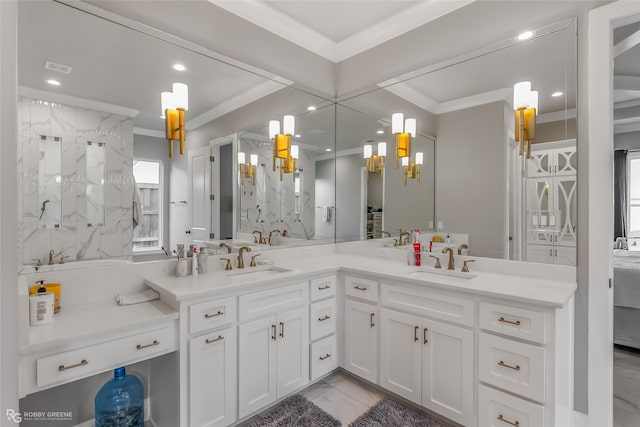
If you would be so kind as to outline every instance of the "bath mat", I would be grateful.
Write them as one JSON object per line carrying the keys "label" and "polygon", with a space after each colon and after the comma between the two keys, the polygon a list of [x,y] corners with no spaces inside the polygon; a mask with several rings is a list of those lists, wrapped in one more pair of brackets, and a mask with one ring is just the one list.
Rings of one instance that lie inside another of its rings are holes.
{"label": "bath mat", "polygon": [[349,427],[447,427],[426,415],[392,400],[385,398],[375,405],[349,425]]}
{"label": "bath mat", "polygon": [[297,395],[288,398],[279,405],[268,412],[249,423],[247,427],[341,427],[342,423],[302,396]]}

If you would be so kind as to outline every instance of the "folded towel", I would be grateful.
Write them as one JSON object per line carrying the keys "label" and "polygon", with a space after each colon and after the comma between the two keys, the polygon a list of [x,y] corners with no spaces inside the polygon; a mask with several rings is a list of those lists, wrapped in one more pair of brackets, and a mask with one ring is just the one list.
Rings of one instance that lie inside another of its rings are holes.
{"label": "folded towel", "polygon": [[122,295],[118,294],[116,298],[119,305],[129,305],[142,303],[159,299],[160,295],[155,291],[151,289],[146,289],[146,290],[139,292],[127,295]]}
{"label": "folded towel", "polygon": [[322,206],[321,208],[322,216],[322,220],[325,222],[329,222],[331,219],[331,207],[329,206]]}

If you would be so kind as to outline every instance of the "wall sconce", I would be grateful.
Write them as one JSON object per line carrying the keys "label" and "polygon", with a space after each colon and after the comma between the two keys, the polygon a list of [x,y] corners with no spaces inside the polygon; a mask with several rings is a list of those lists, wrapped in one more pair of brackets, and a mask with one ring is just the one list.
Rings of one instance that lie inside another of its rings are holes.
{"label": "wall sconce", "polygon": [[283,134],[280,133],[280,122],[276,120],[269,121],[269,137],[273,142],[273,171],[276,171],[276,160],[279,159],[279,164],[281,172],[281,181],[282,179],[282,169],[291,157],[291,146],[290,142],[291,136],[295,134],[295,118],[291,115],[285,115],[283,119]]}
{"label": "wall sconce", "polygon": [[169,157],[173,158],[173,141],[178,140],[180,144],[180,154],[184,155],[185,127],[185,113],[188,109],[188,88],[186,84],[180,83],[173,83],[173,92],[161,92],[161,107],[162,113],[161,117],[165,119],[166,125],[166,136],[169,146]]}
{"label": "wall sconce", "polygon": [[[290,150],[290,156],[286,159],[280,164],[280,180],[283,181],[283,173],[292,173],[296,171],[296,161],[299,157],[299,147],[296,145],[291,145]],[[295,173],[293,176],[295,182]]]}
{"label": "wall sconce", "polygon": [[410,156],[410,145],[411,137],[415,138],[417,125],[415,118],[409,118],[405,120],[402,113],[394,113],[392,116],[392,133],[396,135],[396,168],[399,168],[399,160]]}
{"label": "wall sconce", "polygon": [[250,154],[250,163],[245,163],[245,152],[238,152],[238,158],[239,170],[241,181],[241,185],[243,185],[244,178],[252,179],[253,183],[254,187],[256,183],[256,168],[258,164],[258,154]]}
{"label": "wall sconce", "polygon": [[379,142],[377,145],[377,154],[373,154],[373,146],[370,144],[364,145],[363,150],[363,156],[366,162],[367,178],[368,178],[369,173],[380,173],[381,179],[383,179],[384,169],[384,162],[386,155],[386,142]]}
{"label": "wall sconce", "polygon": [[415,163],[409,164],[409,157],[402,157],[402,164],[404,168],[404,186],[407,186],[407,178],[413,179],[417,179],[418,185],[420,182],[420,178],[421,166],[423,163],[423,152],[417,152],[415,156]]}
{"label": "wall sconce", "polygon": [[531,82],[527,81],[514,84],[514,98],[513,102],[515,121],[515,138],[518,143],[518,149],[519,155],[523,155],[525,144],[526,146],[526,158],[529,159],[531,152],[531,141],[536,138],[536,118],[538,106],[538,91],[531,91]]}

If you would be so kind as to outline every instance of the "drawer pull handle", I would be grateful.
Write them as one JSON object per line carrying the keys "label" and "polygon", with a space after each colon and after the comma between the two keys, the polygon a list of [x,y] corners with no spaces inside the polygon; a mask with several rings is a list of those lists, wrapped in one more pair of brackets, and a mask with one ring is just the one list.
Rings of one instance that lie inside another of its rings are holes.
{"label": "drawer pull handle", "polygon": [[224,336],[220,335],[217,338],[213,339],[207,339],[205,340],[205,344],[209,344],[222,340],[224,340]]}
{"label": "drawer pull handle", "polygon": [[372,329],[375,325],[374,320],[373,322],[374,314],[375,313],[371,313],[370,316],[370,326]]}
{"label": "drawer pull handle", "polygon": [[73,365],[67,366],[63,365],[59,365],[58,370],[60,372],[82,366],[86,365],[89,363],[86,359],[82,359],[81,362]]}
{"label": "drawer pull handle", "polygon": [[271,325],[272,327],[272,340],[276,341],[276,325]]}
{"label": "drawer pull handle", "polygon": [[280,324],[280,332],[279,336],[283,338],[284,338],[284,323],[282,322],[278,323]]}
{"label": "drawer pull handle", "polygon": [[520,320],[515,321],[511,321],[504,318],[505,317],[500,317],[498,320],[499,322],[506,323],[518,326],[522,324],[521,323]]}
{"label": "drawer pull handle", "polygon": [[427,344],[428,342],[427,336],[428,328],[424,328],[423,333],[423,344]]}
{"label": "drawer pull handle", "polygon": [[326,315],[324,317],[320,318],[318,318],[318,321],[323,322],[321,321],[325,321],[331,318],[330,316]]}
{"label": "drawer pull handle", "polygon": [[139,350],[150,347],[159,345],[159,342],[156,340],[155,340],[150,344],[144,345],[138,344],[136,347],[137,350]]}
{"label": "drawer pull handle", "polygon": [[419,340],[418,336],[418,332],[419,326],[415,326],[414,329],[414,342],[418,342]]}
{"label": "drawer pull handle", "polygon": [[224,315],[224,312],[220,311],[216,312],[218,313],[212,314],[206,314],[203,316],[207,319],[216,317]]}
{"label": "drawer pull handle", "polygon": [[357,285],[356,284],[353,288],[353,289],[362,291],[366,291],[367,289],[367,287],[360,287]]}
{"label": "drawer pull handle", "polygon": [[517,421],[513,422],[508,420],[504,418],[502,414],[501,414],[496,418],[499,420],[506,423],[516,427],[519,427],[519,421]]}
{"label": "drawer pull handle", "polygon": [[331,354],[328,353],[324,356],[320,356],[319,358],[320,360],[324,360],[332,356],[331,355]]}
{"label": "drawer pull handle", "polygon": [[330,285],[326,285],[324,286],[318,287],[318,290],[323,290],[330,289],[331,287]]}
{"label": "drawer pull handle", "polygon": [[497,364],[500,366],[515,370],[516,371],[520,371],[520,369],[521,369],[519,365],[514,366],[507,364],[502,361],[501,361]]}

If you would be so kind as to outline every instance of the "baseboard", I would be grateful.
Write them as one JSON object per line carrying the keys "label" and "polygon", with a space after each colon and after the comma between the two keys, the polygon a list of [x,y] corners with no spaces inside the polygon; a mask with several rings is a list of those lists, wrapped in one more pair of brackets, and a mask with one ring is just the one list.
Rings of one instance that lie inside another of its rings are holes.
{"label": "baseboard", "polygon": [[578,411],[574,411],[573,414],[573,427],[588,427],[589,425],[589,418],[587,414]]}

